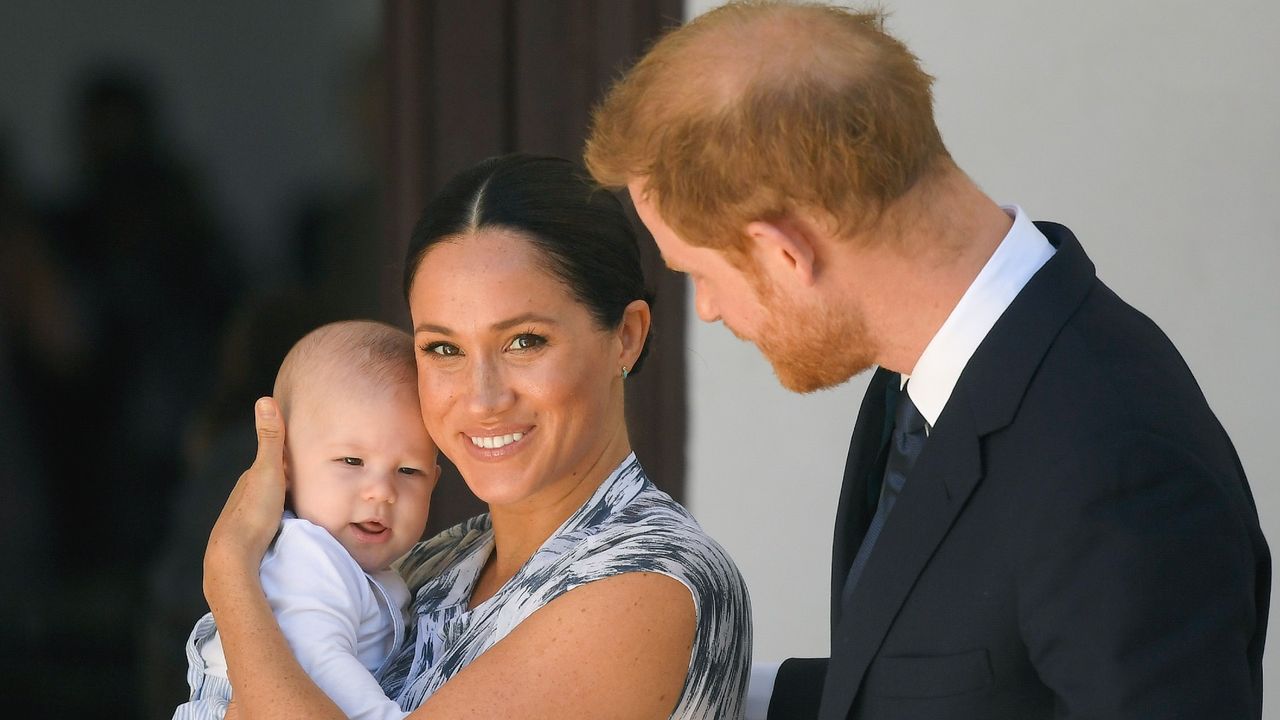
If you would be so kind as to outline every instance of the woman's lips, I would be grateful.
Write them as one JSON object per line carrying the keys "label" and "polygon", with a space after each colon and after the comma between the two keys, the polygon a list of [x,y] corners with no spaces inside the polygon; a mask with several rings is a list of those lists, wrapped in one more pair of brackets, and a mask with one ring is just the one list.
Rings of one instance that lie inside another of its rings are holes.
{"label": "woman's lips", "polygon": [[471,443],[477,447],[488,449],[501,449],[501,448],[519,441],[523,438],[525,432],[515,432],[501,435],[475,436],[469,436]]}
{"label": "woman's lips", "polygon": [[476,434],[462,433],[467,449],[471,455],[483,459],[501,459],[520,451],[524,447],[535,428],[529,427],[522,430],[514,430],[507,432],[484,432]]}

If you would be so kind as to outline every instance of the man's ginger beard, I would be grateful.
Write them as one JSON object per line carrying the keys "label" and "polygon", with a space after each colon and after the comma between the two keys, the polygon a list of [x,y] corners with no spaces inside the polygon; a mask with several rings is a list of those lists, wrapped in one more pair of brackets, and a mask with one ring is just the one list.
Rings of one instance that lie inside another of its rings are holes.
{"label": "man's ginger beard", "polygon": [[753,338],[745,338],[730,328],[739,338],[753,342],[769,362],[781,384],[793,392],[806,393],[838,385],[875,364],[873,348],[862,314],[855,312],[837,314],[825,307],[805,307],[766,281],[754,267],[742,268],[764,311],[762,321]]}

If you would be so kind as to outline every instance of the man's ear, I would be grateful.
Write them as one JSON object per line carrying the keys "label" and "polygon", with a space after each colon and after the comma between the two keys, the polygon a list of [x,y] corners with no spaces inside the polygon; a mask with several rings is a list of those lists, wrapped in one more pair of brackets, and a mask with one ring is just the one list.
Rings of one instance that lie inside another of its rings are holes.
{"label": "man's ear", "polygon": [[804,224],[790,219],[782,219],[775,221],[752,221],[745,228],[745,233],[752,241],[752,250],[758,267],[769,273],[791,273],[797,281],[806,286],[812,286],[818,273],[815,239]]}

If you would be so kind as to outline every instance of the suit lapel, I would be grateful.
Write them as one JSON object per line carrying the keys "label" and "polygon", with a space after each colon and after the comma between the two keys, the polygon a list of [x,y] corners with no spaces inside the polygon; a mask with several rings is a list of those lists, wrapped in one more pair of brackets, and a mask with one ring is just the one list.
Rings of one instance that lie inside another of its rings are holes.
{"label": "suit lapel", "polygon": [[1056,223],[1036,222],[1037,227],[1056,249],[1055,254],[1027,284],[978,347],[962,375],[956,389],[970,395],[977,432],[985,434],[1005,426],[1013,420],[1022,399],[1044,356],[1066,323],[1097,284],[1095,268],[1070,230]]}
{"label": "suit lapel", "polygon": [[883,460],[881,456],[887,442],[883,429],[886,422],[886,398],[889,391],[895,391],[900,379],[898,374],[878,368],[870,382],[864,396],[848,451],[833,535],[831,592],[832,628],[840,622],[842,591],[847,572],[871,518],[872,509],[867,500],[867,481],[870,475]]}
{"label": "suit lapel", "polygon": [[833,626],[832,647],[820,718],[845,718],[868,667],[914,583],[955,520],[982,476],[979,442],[968,407],[950,403],[907,479],[903,490],[840,621]]}

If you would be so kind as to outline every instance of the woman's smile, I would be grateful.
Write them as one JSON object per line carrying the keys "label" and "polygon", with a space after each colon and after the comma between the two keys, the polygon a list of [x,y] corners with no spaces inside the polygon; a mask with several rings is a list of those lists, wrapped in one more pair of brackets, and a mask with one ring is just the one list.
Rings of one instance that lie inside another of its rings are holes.
{"label": "woman's smile", "polygon": [[469,438],[474,445],[478,447],[490,449],[498,449],[520,441],[526,433],[520,432],[501,435],[479,436],[469,436]]}
{"label": "woman's smile", "polygon": [[507,458],[522,450],[524,446],[524,440],[534,429],[531,427],[525,430],[502,434],[491,434],[475,435],[462,433],[471,444],[470,452],[476,457],[483,460],[499,460]]}

